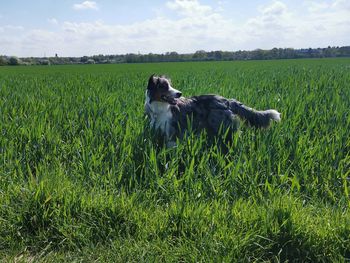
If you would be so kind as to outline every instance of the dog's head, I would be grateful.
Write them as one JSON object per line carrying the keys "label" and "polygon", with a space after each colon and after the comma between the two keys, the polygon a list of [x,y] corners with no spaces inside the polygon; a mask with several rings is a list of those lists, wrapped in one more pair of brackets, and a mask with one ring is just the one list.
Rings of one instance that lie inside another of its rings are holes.
{"label": "dog's head", "polygon": [[171,86],[170,80],[163,76],[158,77],[153,74],[154,75],[151,75],[149,79],[146,94],[148,103],[155,101],[169,103],[169,104],[174,105],[176,104],[176,99],[181,97],[182,93],[180,91],[173,88]]}

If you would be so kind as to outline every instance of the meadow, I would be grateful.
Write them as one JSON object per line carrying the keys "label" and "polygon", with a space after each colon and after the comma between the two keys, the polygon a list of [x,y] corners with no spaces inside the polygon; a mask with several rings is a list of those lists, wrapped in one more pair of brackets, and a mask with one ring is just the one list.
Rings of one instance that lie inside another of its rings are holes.
{"label": "meadow", "polygon": [[[57,66],[0,67],[0,262],[156,262],[265,262],[344,262],[350,260],[350,135],[350,58],[296,60],[101,65]],[[237,99],[245,104],[258,109],[274,108],[282,112],[282,121],[265,130],[258,130],[242,125],[225,153],[214,144],[208,145],[206,136],[192,134],[182,141],[178,141],[176,148],[167,148],[153,139],[144,114],[144,96],[148,78],[152,73],[168,75],[172,80],[173,86],[182,91],[184,96],[213,93]]]}

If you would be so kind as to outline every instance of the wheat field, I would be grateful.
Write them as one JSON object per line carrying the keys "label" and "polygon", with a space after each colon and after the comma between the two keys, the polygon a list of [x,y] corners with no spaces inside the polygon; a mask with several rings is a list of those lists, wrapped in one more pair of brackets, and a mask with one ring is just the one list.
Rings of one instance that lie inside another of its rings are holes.
{"label": "wheat field", "polygon": [[[156,262],[259,262],[263,261],[282,262],[325,262],[350,260],[350,214],[349,210],[350,172],[350,58],[298,60],[132,64],[107,65],[0,67],[0,259],[4,262]],[[174,148],[167,148],[153,138],[144,114],[144,96],[148,78],[152,73],[168,75],[175,89],[181,90],[185,96],[213,93],[238,100],[257,109],[275,108],[282,113],[282,121],[265,130],[258,130],[242,125],[240,133],[235,134],[232,142],[224,153],[215,143],[208,145],[206,136],[191,134]]]}

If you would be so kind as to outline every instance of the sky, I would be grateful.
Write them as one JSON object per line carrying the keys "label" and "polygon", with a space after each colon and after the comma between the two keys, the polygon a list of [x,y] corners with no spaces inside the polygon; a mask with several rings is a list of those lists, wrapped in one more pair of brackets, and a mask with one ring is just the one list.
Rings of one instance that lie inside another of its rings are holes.
{"label": "sky", "polygon": [[104,54],[149,53],[162,53],[175,51],[179,53],[192,53],[198,50],[212,51],[217,50],[229,51],[280,48],[310,48],[350,45],[350,0],[226,0],[170,0],[166,1],[156,0],[152,1],[140,0],[59,0],[1,0],[0,5],[0,55],[27,57],[33,56],[38,57],[59,55],[60,56],[78,56]]}

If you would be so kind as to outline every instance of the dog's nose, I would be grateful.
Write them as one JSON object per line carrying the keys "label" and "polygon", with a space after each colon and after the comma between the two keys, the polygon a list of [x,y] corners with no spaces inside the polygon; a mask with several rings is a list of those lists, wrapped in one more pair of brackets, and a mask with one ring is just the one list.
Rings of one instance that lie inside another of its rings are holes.
{"label": "dog's nose", "polygon": [[178,92],[175,94],[176,98],[180,98],[182,95],[182,93],[180,92]]}

